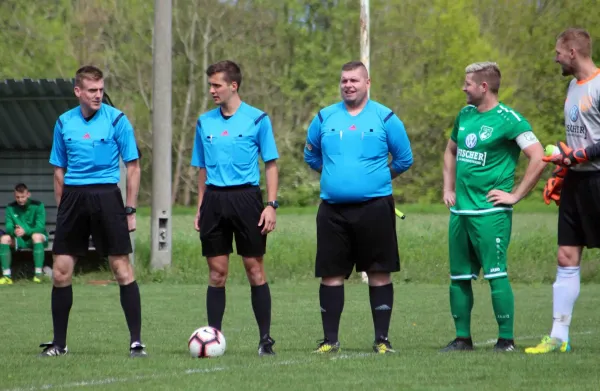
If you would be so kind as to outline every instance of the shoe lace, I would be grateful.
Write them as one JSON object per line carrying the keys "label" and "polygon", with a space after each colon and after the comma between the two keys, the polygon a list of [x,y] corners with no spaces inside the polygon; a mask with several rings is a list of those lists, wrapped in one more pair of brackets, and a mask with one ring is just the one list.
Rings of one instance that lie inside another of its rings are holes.
{"label": "shoe lace", "polygon": [[145,349],[145,345],[139,342],[135,342],[130,345],[130,350],[140,351]]}
{"label": "shoe lace", "polygon": [[335,345],[332,342],[325,338],[323,339],[317,340],[317,343],[319,347],[322,347],[327,345],[331,346]]}
{"label": "shoe lace", "polygon": [[381,352],[382,351],[392,350],[391,344],[389,341],[385,340],[381,340],[376,343],[377,350]]}
{"label": "shoe lace", "polygon": [[326,339],[321,339],[323,340],[317,340],[318,346],[317,350],[323,352],[327,352],[334,349],[336,346],[335,344],[330,341]]}
{"label": "shoe lace", "polygon": [[540,345],[545,345],[552,344],[552,339],[549,335],[543,337],[541,342]]}
{"label": "shoe lace", "polygon": [[462,341],[458,339],[455,339],[451,341],[447,346],[450,347],[454,347],[459,345]]}
{"label": "shoe lace", "polygon": [[275,341],[270,337],[271,336],[265,335],[261,340],[259,344],[264,347],[265,346],[270,346],[274,345]]}

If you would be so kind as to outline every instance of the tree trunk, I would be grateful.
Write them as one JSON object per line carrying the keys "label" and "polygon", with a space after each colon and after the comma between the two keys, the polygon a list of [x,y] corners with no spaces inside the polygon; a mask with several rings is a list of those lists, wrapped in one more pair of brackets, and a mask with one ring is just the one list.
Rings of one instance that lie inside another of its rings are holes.
{"label": "tree trunk", "polygon": [[[202,67],[203,71],[202,86],[206,86],[208,83],[208,78],[204,70],[208,69],[209,47],[212,39],[211,34],[211,22],[209,18],[206,24],[205,30],[203,36],[203,60]],[[183,204],[190,207],[192,195],[194,191],[194,185],[198,179],[196,177],[197,171],[191,165],[187,171],[187,179],[185,182],[183,193]],[[208,95],[204,92],[202,102],[200,109],[200,112],[205,112],[208,104]]]}
{"label": "tree trunk", "polygon": [[[184,152],[186,148],[188,131],[188,119],[190,112],[190,108],[194,99],[195,87],[195,80],[194,73],[195,69],[194,52],[196,24],[197,24],[198,15],[195,6],[190,30],[191,34],[190,35],[189,44],[187,45],[186,56],[189,62],[188,81],[188,86],[182,121],[182,130],[180,134],[177,152],[176,164],[172,188],[172,204],[176,203],[181,180]],[[210,29],[210,20],[208,20],[206,29]]]}

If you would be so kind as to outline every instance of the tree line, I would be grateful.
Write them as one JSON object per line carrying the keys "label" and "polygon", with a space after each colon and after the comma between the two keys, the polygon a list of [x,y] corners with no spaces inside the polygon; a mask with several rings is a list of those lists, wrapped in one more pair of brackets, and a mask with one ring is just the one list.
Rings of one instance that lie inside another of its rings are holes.
{"label": "tree line", "polygon": [[[503,74],[499,99],[524,115],[531,123],[538,138],[545,144],[565,139],[563,106],[568,78],[562,77],[554,58],[555,38],[564,28],[575,26],[588,29],[594,39],[600,39],[600,26],[595,19],[599,0],[370,0],[370,54],[371,98],[391,108],[404,121],[414,153],[414,167],[394,181],[394,194],[400,202],[440,202],[442,183],[442,155],[456,114],[466,103],[461,89],[466,65],[478,61],[497,61]],[[183,206],[196,203],[196,171],[189,166],[196,118],[213,107],[204,72],[210,63],[229,58],[242,66],[243,80],[240,92],[243,100],[264,110],[271,118],[280,154],[280,202],[289,205],[309,205],[318,202],[318,177],[302,161],[307,126],[319,109],[340,100],[338,84],[341,64],[360,57],[359,34],[359,0],[173,0],[173,166],[172,201]],[[141,203],[149,201],[151,191],[153,2],[146,0],[39,0],[33,1],[3,0],[0,4],[0,49],[5,55],[0,65],[0,78],[70,78],[81,64],[95,64],[106,72],[105,88],[114,104],[130,117],[143,154]],[[518,180],[524,171],[526,159],[521,159],[517,172]],[[594,45],[594,59],[600,60],[600,45]],[[541,181],[533,196],[540,197]]]}

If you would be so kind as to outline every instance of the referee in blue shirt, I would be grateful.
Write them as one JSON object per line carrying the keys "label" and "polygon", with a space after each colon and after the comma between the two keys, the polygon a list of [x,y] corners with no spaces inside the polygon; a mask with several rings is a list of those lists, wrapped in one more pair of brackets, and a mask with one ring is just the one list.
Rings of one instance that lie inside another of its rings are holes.
{"label": "referee in blue shirt", "polygon": [[[397,243],[394,200],[392,196],[392,179],[407,170],[413,163],[411,147],[403,123],[390,109],[368,98],[370,81],[366,67],[360,62],[350,62],[342,66],[340,85],[342,101],[320,110],[314,118],[309,127],[304,153],[305,162],[314,170],[320,173],[321,201],[317,215],[317,249],[315,271],[321,282],[319,293],[324,338],[315,352],[320,353],[331,353],[339,351],[338,329],[344,304],[344,279],[348,278],[356,265],[356,272],[366,272],[368,276],[370,301],[375,331],[374,351],[378,353],[394,352],[388,338],[388,333],[393,303],[393,288],[390,273],[400,271],[400,264]],[[388,166],[388,153],[393,157]]]}
{"label": "referee in blue shirt", "polygon": [[[218,107],[199,116],[197,123],[191,165],[199,168],[198,181],[198,210],[195,222],[195,229],[200,232],[202,255],[206,257],[210,273],[206,299],[208,322],[210,326],[221,330],[225,304],[225,287],[228,271],[229,255],[233,252],[232,241],[235,236],[237,254],[241,255],[251,288],[251,300],[259,330],[258,355],[272,355],[275,341],[270,337],[271,315],[271,296],[264,269],[263,257],[265,253],[267,234],[274,230],[276,221],[278,174],[276,161],[279,157],[270,120],[266,113],[243,102],[238,94],[242,79],[240,67],[232,61],[222,61],[210,66],[207,70],[212,98]],[[265,165],[266,184],[268,201],[264,204],[259,185],[259,154]]]}
{"label": "referee in blue shirt", "polygon": [[[91,234],[98,255],[108,258],[110,266],[120,287],[120,299],[130,333],[130,357],[146,357],[145,348],[141,341],[141,306],[140,293],[128,255],[132,252],[129,232],[136,229],[135,213],[140,179],[139,153],[134,135],[134,131],[127,117],[121,111],[102,103],[104,89],[103,72],[94,66],[85,66],[76,71],[74,91],[79,101],[78,106],[60,115],[55,124],[53,143],[49,162],[54,166],[54,187],[56,202],[58,206],[57,222],[53,247],[53,287],[51,297],[51,305],[54,333],[53,341],[40,346],[44,348],[41,355],[47,357],[65,355],[68,351],[66,342],[69,313],[73,302],[72,275],[76,259],[87,254]],[[118,183],[120,178],[119,157],[126,163],[127,177],[126,206],[124,205]]]}

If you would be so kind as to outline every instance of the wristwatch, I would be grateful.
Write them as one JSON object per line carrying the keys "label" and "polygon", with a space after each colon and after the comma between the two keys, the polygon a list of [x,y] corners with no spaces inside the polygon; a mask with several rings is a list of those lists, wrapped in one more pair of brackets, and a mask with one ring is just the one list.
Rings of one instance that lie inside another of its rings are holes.
{"label": "wristwatch", "polygon": [[274,208],[275,209],[277,209],[279,206],[278,202],[275,199],[274,201],[270,201],[265,204],[268,206],[270,206]]}
{"label": "wristwatch", "polygon": [[136,208],[130,206],[126,206],[125,209],[125,213],[128,215],[135,214],[136,212]]}

